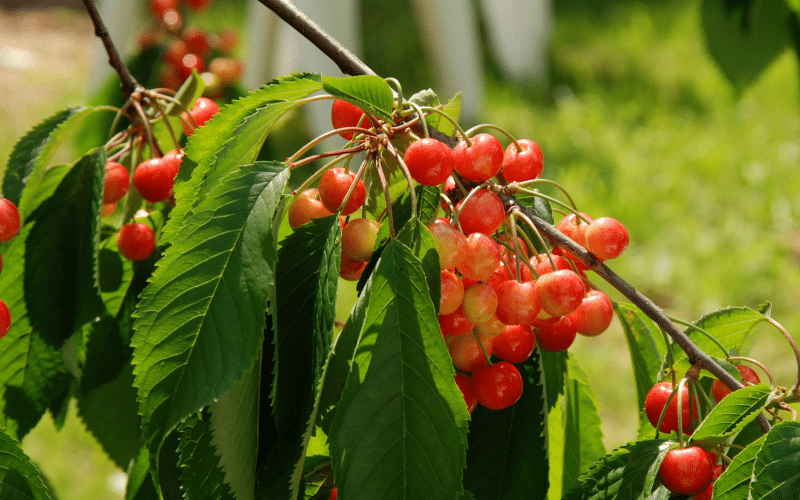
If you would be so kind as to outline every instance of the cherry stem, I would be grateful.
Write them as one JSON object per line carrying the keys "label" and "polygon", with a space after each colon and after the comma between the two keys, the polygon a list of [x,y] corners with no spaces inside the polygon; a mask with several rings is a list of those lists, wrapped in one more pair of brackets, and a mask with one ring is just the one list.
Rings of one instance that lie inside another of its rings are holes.
{"label": "cherry stem", "polygon": [[335,129],[322,134],[309,142],[302,147],[292,155],[286,159],[286,163],[293,163],[304,154],[318,144],[329,137],[337,135],[341,132],[348,132],[361,133],[375,136],[367,129],[356,127],[344,127],[339,129]]}
{"label": "cherry stem", "polygon": [[[493,240],[497,243],[511,251],[515,255],[517,262],[517,281],[521,281],[519,275],[519,270],[520,260],[522,260],[527,266],[534,277],[538,278],[539,276],[532,264],[519,252],[509,243],[498,238],[493,236]],[[506,268],[509,272],[509,276],[514,274],[507,262],[503,259],[500,261],[506,264]]]}
{"label": "cherry stem", "polygon": [[[540,178],[522,182],[517,185],[521,188],[527,188],[531,186],[546,185],[553,186],[563,193],[568,200],[571,207],[571,212],[576,214],[576,216],[580,217],[588,223],[591,222],[580,214],[577,209],[577,206],[570,194],[561,184],[552,180]],[[539,191],[533,191],[537,193]]]}
{"label": "cherry stem", "polygon": [[417,115],[422,118],[420,120],[422,126],[425,138],[429,138],[430,136],[427,121],[425,118],[425,114],[417,103],[408,102],[406,104],[416,111]]}
{"label": "cherry stem", "polygon": [[486,124],[480,124],[473,127],[466,131],[467,136],[473,135],[477,131],[483,129],[492,129],[496,130],[500,132],[508,138],[514,145],[517,153],[521,153],[523,150],[517,140],[514,136],[504,129],[496,125],[492,124],[484,123]]}
{"label": "cherry stem", "polygon": [[120,77],[123,96],[126,100],[138,89],[142,87],[130,72],[123,62],[97,9],[93,0],[82,0],[89,14],[95,29],[95,35],[100,38],[104,46],[109,57],[108,62]]}
{"label": "cherry stem", "polygon": [[149,118],[138,100],[134,98],[132,101],[133,106],[142,121],[142,126],[144,127],[148,142],[151,148],[151,156],[155,157],[159,157],[163,156],[159,146],[154,138],[149,120]]}
{"label": "cherry stem", "polygon": [[[380,156],[376,154],[375,161],[375,165],[386,200],[386,215],[389,221],[390,237],[393,239],[396,233],[394,226],[392,207],[388,184],[380,162]],[[416,214],[415,209],[414,212]]]}
{"label": "cherry stem", "polygon": [[798,369],[798,378],[790,392],[795,395],[800,395],[800,350],[793,338],[783,326],[775,320],[773,318],[767,317],[766,321],[771,324],[781,332],[789,343],[793,350],[797,361]]}
{"label": "cherry stem", "polygon": [[685,326],[694,330],[702,334],[712,341],[721,349],[724,354],[726,358],[730,358],[729,352],[721,342],[708,332],[702,328],[689,322],[673,317],[668,318],[673,322]]}
{"label": "cherry stem", "polygon": [[403,95],[402,86],[398,80],[392,77],[388,77],[383,80],[392,85],[396,88],[395,89],[397,100],[397,109],[401,109],[405,101]]}
{"label": "cherry stem", "polygon": [[480,334],[474,329],[473,328],[472,333],[475,337],[485,358],[488,367],[492,366],[491,360],[490,362],[490,357],[487,352],[480,337]]}
{"label": "cherry stem", "polygon": [[[405,163],[402,155],[401,155],[390,141],[386,141],[386,148],[389,152],[398,162],[399,166],[405,177],[409,186],[409,194],[411,203],[412,213],[416,218],[418,214],[417,209],[416,189],[415,189],[413,177],[411,176],[410,171]],[[387,186],[386,189],[387,197],[389,195]]]}
{"label": "cherry stem", "polygon": [[180,143],[177,138],[177,137],[164,109],[160,104],[156,95],[152,95],[148,92],[145,92],[145,96],[146,96],[150,104],[158,113],[163,120],[169,133],[173,143],[176,149],[180,149]]}
{"label": "cherry stem", "polygon": [[[511,212],[523,220],[533,231],[542,247],[543,247],[553,271],[557,270],[557,268],[550,251],[544,240],[536,227],[530,219],[515,207]],[[524,231],[522,234],[527,243],[533,248],[535,248],[531,241],[528,238]],[[571,263],[571,264],[575,270],[574,264]],[[537,261],[538,259],[538,253],[537,255]]]}
{"label": "cherry stem", "polygon": [[[679,444],[680,448],[685,448],[685,443],[683,437],[683,424],[682,391],[687,381],[687,380],[684,376],[679,383],[677,389],[677,399],[676,403],[677,409],[677,418],[678,432]],[[691,404],[690,409],[691,411]]]}
{"label": "cherry stem", "polygon": [[[511,228],[511,235],[513,243],[513,247],[512,249],[515,255],[516,279],[518,282],[521,281],[521,270],[520,257],[521,253],[520,249],[519,240],[517,236],[517,227],[515,222],[516,218],[512,216],[509,220]],[[528,261],[527,255],[524,260]],[[531,265],[531,270],[533,273],[533,269]],[[528,263],[530,267],[530,262],[528,262]]]}
{"label": "cherry stem", "polygon": [[752,358],[741,356],[729,356],[727,360],[734,361],[743,361],[752,364],[761,368],[770,380],[770,386],[773,390],[776,386],[775,380],[771,372],[767,368],[766,366],[757,360]]}
{"label": "cherry stem", "polygon": [[466,206],[469,200],[479,191],[485,187],[486,183],[483,183],[475,187],[460,201],[461,208],[456,211],[453,216],[452,222],[455,228],[456,225],[461,231],[460,223],[458,222],[458,218],[461,212]]}
{"label": "cherry stem", "polygon": [[660,414],[659,419],[656,425],[656,430],[655,439],[658,439],[663,421],[665,417],[670,404],[672,400],[676,395],[676,391],[674,388],[675,384],[674,380],[672,386],[673,384],[673,389],[666,401],[662,410]]}
{"label": "cherry stem", "polygon": [[[454,127],[458,133],[458,134],[462,136],[468,147],[472,147],[472,142],[469,137],[463,129],[456,120],[443,110],[436,107],[426,106],[420,106],[419,109],[432,112],[437,113],[446,118]],[[448,144],[450,145],[452,149],[452,145]]]}
{"label": "cherry stem", "polygon": [[[576,214],[576,218],[577,217],[585,218],[578,215],[577,209],[574,205],[570,206],[570,205],[558,199],[542,193],[537,190],[532,190],[520,187],[516,190],[533,196],[541,198],[564,208],[565,208],[571,212]],[[570,202],[572,201],[570,198]]]}
{"label": "cherry stem", "polygon": [[319,159],[335,156],[348,156],[363,151],[367,149],[363,143],[355,147],[346,149],[345,149],[322,153],[315,155],[309,156],[298,162],[290,163],[290,169],[293,170],[304,165],[311,163]]}

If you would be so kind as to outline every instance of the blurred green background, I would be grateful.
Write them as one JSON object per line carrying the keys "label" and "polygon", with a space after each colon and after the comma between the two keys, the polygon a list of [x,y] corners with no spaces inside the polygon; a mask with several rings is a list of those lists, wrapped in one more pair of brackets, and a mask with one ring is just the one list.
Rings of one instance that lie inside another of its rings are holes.
{"label": "blurred green background", "polygon": [[[800,339],[800,264],[800,111],[797,58],[787,51],[748,89],[738,94],[717,69],[703,45],[698,0],[590,2],[556,0],[548,89],[507,84],[487,50],[487,98],[484,121],[496,123],[518,136],[537,140],[545,154],[545,176],[561,183],[571,192],[580,209],[594,216],[612,216],[627,224],[632,246],[610,266],[672,315],[688,320],[727,305],[752,306],[771,300],[775,317]],[[69,104],[86,102],[84,75],[92,71],[90,56],[96,42],[81,11],[60,10],[35,13],[0,10],[0,46],[8,46],[24,16],[41,18],[39,41],[55,36],[68,37],[76,45],[65,66],[46,71],[16,71],[0,58],[0,85],[6,101],[0,105],[5,130],[0,136],[0,165],[4,165],[15,140],[38,121]],[[72,413],[59,434],[48,417],[23,442],[25,450],[41,466],[61,499],[120,498],[108,482],[121,479]],[[598,339],[579,338],[571,351],[588,373],[598,397],[608,450],[636,437],[635,391],[625,341],[616,325]],[[364,31],[367,62],[383,75],[399,77],[407,93],[436,85],[420,53],[409,6],[405,0],[365,0],[365,20]],[[782,385],[791,385],[797,375],[793,355],[776,330],[761,326],[754,355],[771,367]],[[289,123],[283,133],[293,135],[289,144],[303,143],[296,124]],[[342,316],[349,310],[346,296],[341,305]]]}

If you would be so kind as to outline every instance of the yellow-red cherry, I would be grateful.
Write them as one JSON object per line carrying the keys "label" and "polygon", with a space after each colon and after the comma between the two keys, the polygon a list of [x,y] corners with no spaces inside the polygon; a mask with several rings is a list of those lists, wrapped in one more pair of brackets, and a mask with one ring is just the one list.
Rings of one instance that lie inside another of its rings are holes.
{"label": "yellow-red cherry", "polygon": [[436,186],[445,182],[452,173],[454,166],[452,150],[445,144],[435,139],[429,138],[423,138],[412,143],[407,149],[404,156],[404,161],[412,178],[418,183],[428,186]]}
{"label": "yellow-red cherry", "polygon": [[487,133],[482,133],[470,138],[472,144],[468,145],[466,141],[462,141],[453,148],[453,157],[455,170],[465,179],[475,182],[482,182],[495,176],[501,169],[504,154],[502,146],[497,138]]}
{"label": "yellow-red cherry", "polygon": [[318,188],[320,198],[324,205],[329,211],[334,212],[338,211],[351,185],[356,181],[356,185],[346,205],[342,210],[342,215],[349,215],[362,207],[366,198],[366,190],[363,180],[356,178],[354,173],[341,167],[334,167],[324,173],[320,179]]}
{"label": "yellow-red cherry", "polygon": [[514,365],[504,361],[500,361],[489,366],[476,370],[471,377],[473,390],[480,404],[492,410],[501,410],[509,407],[518,401],[521,396],[523,388],[523,380],[518,370]]}

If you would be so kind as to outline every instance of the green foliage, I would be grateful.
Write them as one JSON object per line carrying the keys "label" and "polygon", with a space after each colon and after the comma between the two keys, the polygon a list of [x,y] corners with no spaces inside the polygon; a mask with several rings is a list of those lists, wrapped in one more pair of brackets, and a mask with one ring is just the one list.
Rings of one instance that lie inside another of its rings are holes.
{"label": "green foliage", "polygon": [[4,432],[0,431],[0,496],[9,500],[51,500],[36,468],[22,451],[16,441],[10,436]]}
{"label": "green foliage", "polygon": [[392,115],[394,101],[391,88],[382,78],[372,75],[364,75],[353,77],[338,78],[332,77],[322,77],[322,85],[324,90],[339,99],[347,101],[355,105],[369,113],[393,124]]}

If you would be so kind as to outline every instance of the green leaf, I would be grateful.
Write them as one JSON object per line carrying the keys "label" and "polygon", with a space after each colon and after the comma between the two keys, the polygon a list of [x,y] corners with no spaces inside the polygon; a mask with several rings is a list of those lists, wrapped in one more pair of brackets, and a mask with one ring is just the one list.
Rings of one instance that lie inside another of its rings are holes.
{"label": "green leaf", "polygon": [[[433,113],[426,117],[426,122],[431,126],[440,132],[448,136],[452,137],[456,134],[456,129],[452,122],[438,113]],[[462,94],[459,90],[456,95],[447,102],[441,109],[458,123],[459,122],[462,102]]]}
{"label": "green leaf", "polygon": [[568,355],[566,351],[556,352],[551,352],[541,351],[542,367],[544,376],[547,400],[548,404],[548,411],[553,408],[560,396],[564,394],[565,384],[565,376],[567,368]]}
{"label": "green leaf", "polygon": [[141,446],[127,469],[128,479],[126,486],[125,500],[157,500],[159,497],[152,480],[152,476],[150,473],[150,466],[151,462],[148,451],[145,446]]}
{"label": "green leaf", "polygon": [[231,390],[209,406],[210,422],[208,427],[212,435],[211,442],[216,449],[219,456],[219,463],[224,473],[226,482],[237,500],[250,500],[254,499],[257,450],[259,395],[261,366],[260,358],[246,375],[235,384]]}
{"label": "green leaf", "polygon": [[465,459],[467,414],[462,395],[453,381],[454,370],[439,330],[434,308],[429,296],[420,261],[402,244],[392,240],[387,246],[374,273],[366,318],[346,386],[337,410],[330,436],[330,447],[337,487],[342,497],[379,498],[458,498]]}
{"label": "green leaf", "polygon": [[773,429],[766,435],[766,439],[757,456],[754,464],[753,475],[757,480],[752,483],[750,489],[753,500],[768,499],[791,499],[796,498],[800,489],[800,423],[792,421],[784,421],[775,425]]}
{"label": "green leaf", "polygon": [[393,123],[392,116],[394,104],[394,96],[391,88],[381,77],[373,75],[362,75],[338,78],[326,76],[322,78],[322,85],[324,90],[337,98],[354,104],[363,110],[388,122]]}
{"label": "green leaf", "polygon": [[660,332],[652,321],[631,304],[615,304],[614,308],[622,326],[630,353],[636,387],[638,404],[639,408],[643,408],[648,393],[655,384],[661,371],[661,360],[662,356],[656,339],[660,338]]}
{"label": "green leaf", "polygon": [[4,432],[0,430],[0,498],[7,500],[50,500],[49,496],[37,469],[21,449],[18,442]]}
{"label": "green leaf", "polygon": [[767,436],[763,435],[762,437],[750,444],[747,448],[736,455],[732,462],[715,483],[714,488],[714,498],[721,500],[746,500],[750,489],[750,485],[753,474],[756,457],[764,445]]}
{"label": "green leaf", "polygon": [[[752,333],[755,326],[769,318],[765,314],[747,307],[731,307],[719,310],[704,316],[692,323],[708,332],[722,344],[728,350],[735,349],[742,355],[746,355],[752,340]],[[725,355],[716,343],[704,335],[691,328],[687,328],[685,332],[696,344],[701,350],[714,357],[725,358]],[[678,351],[682,354],[681,358],[686,357],[684,351]]]}
{"label": "green leaf", "polygon": [[196,500],[232,500],[236,498],[231,492],[219,463],[219,459],[216,448],[212,442],[212,433],[209,422],[209,417],[199,412],[189,417],[180,428],[180,444],[178,450],[180,458],[178,464],[181,469],[180,479],[184,490],[184,497]]}
{"label": "green leaf", "polygon": [[777,56],[783,52],[789,43],[789,24],[791,13],[785,1],[763,0],[755,0],[744,2],[734,2],[723,0],[703,0],[701,5],[702,25],[708,51],[727,79],[740,91],[752,84]]}
{"label": "green leaf", "polygon": [[[564,496],[564,500],[601,500],[632,499],[641,500],[650,499],[660,463],[672,443],[664,440],[648,440],[629,444],[600,459]],[[662,491],[657,498],[665,497]]]}
{"label": "green leaf", "polygon": [[397,236],[397,240],[409,247],[413,252],[415,256],[421,260],[422,265],[432,302],[438,315],[441,292],[441,269],[434,239],[425,225],[418,218],[413,218],[405,224]]}
{"label": "green leaf", "polygon": [[9,199],[19,208],[22,219],[26,219],[34,207],[29,206],[29,200],[34,197],[45,175],[48,164],[57,149],[63,142],[67,134],[96,109],[79,107],[65,109],[48,118],[35,127],[18,141],[11,153],[4,175],[2,188],[4,197]]}
{"label": "green leaf", "polygon": [[158,265],[136,311],[135,332],[131,344],[134,348],[135,384],[138,388],[143,431],[150,449],[157,450],[165,434],[187,415],[210,403],[230,389],[254,363],[261,345],[268,290],[274,279],[274,243],[270,222],[288,177],[287,166],[271,162],[260,162],[235,171],[224,178],[200,201],[194,213],[178,231]]}
{"label": "green leaf", "polygon": [[706,441],[712,438],[715,443],[724,441],[728,437],[739,431],[759,414],[773,398],[773,391],[765,385],[762,384],[743,388],[732,392],[719,402],[701,424],[691,437],[692,441]]}
{"label": "green leaf", "polygon": [[175,94],[174,98],[180,105],[179,107],[175,102],[171,102],[165,107],[164,111],[167,116],[179,116],[187,110],[191,110],[193,103],[202,95],[205,88],[204,82],[200,76],[196,71],[192,71],[191,75],[181,86]]}
{"label": "green leaf", "polygon": [[542,499],[547,498],[548,486],[549,462],[545,419],[547,418],[543,378],[539,356],[537,349],[529,360],[517,366],[523,379],[523,391],[519,400],[511,407],[498,411],[490,410],[480,405],[473,410],[468,437],[467,468],[463,485],[479,499],[505,499],[509,498]]}
{"label": "green leaf", "polygon": [[568,490],[581,474],[587,471],[595,461],[607,453],[602,441],[601,421],[598,411],[596,398],[589,384],[589,379],[585,372],[581,369],[574,357],[569,357],[568,362],[568,376],[565,395],[564,422],[564,442],[563,477],[562,484],[564,490]]}

